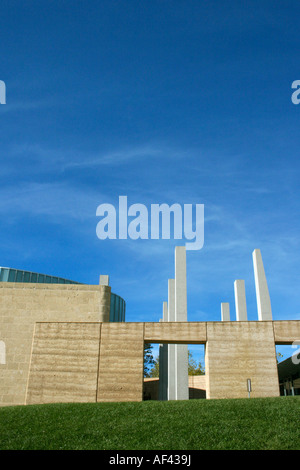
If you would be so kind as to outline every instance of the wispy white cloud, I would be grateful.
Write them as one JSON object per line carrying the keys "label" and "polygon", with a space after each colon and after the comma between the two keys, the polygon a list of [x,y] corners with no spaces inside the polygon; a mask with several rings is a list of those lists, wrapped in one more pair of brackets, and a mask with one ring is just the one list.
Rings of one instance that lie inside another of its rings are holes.
{"label": "wispy white cloud", "polygon": [[65,224],[67,220],[83,220],[91,217],[95,217],[95,213],[97,205],[97,200],[101,195],[93,190],[80,189],[79,187],[72,186],[66,183],[40,183],[34,182],[32,183],[27,183],[0,188],[0,214],[3,216],[9,216],[9,221],[18,218],[22,218],[28,215],[35,216],[43,216],[49,218],[54,221],[63,220]]}
{"label": "wispy white cloud", "polygon": [[113,149],[103,152],[102,150],[96,151],[84,151],[68,147],[54,148],[44,146],[40,144],[24,143],[12,145],[10,150],[13,156],[23,156],[28,155],[35,158],[39,164],[49,168],[54,167],[63,170],[73,169],[77,170],[89,168],[91,169],[103,166],[120,166],[141,161],[147,161],[151,162],[154,159],[176,159],[183,158],[182,154],[163,145],[155,144],[147,144],[136,146],[124,146],[124,148]]}
{"label": "wispy white cloud", "polygon": [[127,149],[116,151],[112,151],[108,153],[101,154],[100,151],[98,155],[86,156],[75,161],[69,161],[64,165],[65,169],[72,168],[91,168],[104,165],[108,165],[112,166],[128,164],[130,162],[138,161],[140,160],[157,158],[162,157],[163,153],[161,149],[148,146],[142,146],[135,148]]}
{"label": "wispy white cloud", "polygon": [[8,95],[6,105],[1,106],[1,114],[5,114],[23,111],[29,111],[42,109],[42,108],[51,106],[51,108],[54,104],[53,99],[47,98],[49,99],[32,100],[28,101],[22,100],[10,102],[9,100],[9,96]]}

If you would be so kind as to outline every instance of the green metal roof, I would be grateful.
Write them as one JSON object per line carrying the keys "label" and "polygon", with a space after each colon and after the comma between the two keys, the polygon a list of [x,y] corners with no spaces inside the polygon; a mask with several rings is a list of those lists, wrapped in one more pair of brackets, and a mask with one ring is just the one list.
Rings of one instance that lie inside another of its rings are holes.
{"label": "green metal roof", "polygon": [[81,284],[81,283],[67,279],[59,277],[28,271],[4,267],[0,267],[0,282],[8,282],[39,283],[62,284]]}

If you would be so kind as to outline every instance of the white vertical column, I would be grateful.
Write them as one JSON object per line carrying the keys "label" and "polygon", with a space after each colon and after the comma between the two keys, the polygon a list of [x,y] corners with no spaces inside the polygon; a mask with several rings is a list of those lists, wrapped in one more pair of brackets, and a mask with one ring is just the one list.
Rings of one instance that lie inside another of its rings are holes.
{"label": "white vertical column", "polygon": [[[159,350],[159,400],[168,400],[168,344],[161,344]],[[168,322],[168,302],[163,302],[163,315],[162,322]]]}
{"label": "white vertical column", "polygon": [[183,246],[179,246],[175,248],[175,321],[187,321],[187,294],[186,255],[186,248]]}
{"label": "white vertical column", "polygon": [[[100,313],[99,321],[102,322],[109,322],[110,320],[110,306],[108,309],[108,305],[107,305],[104,312]],[[99,285],[102,286],[109,286],[109,275],[100,275],[99,278]],[[107,293],[107,295],[109,299],[109,306],[111,303],[111,297],[110,293]]]}
{"label": "white vertical column", "polygon": [[[176,387],[175,364],[175,344],[168,344],[168,400],[176,400]],[[168,282],[168,322],[175,322],[175,279],[169,279]]]}
{"label": "white vertical column", "polygon": [[[159,380],[158,399],[162,401],[163,385],[164,365],[163,362],[163,344],[159,344]],[[162,322],[163,320],[164,319],[160,319],[159,322]]]}
{"label": "white vertical column", "polygon": [[163,302],[163,322],[167,322],[168,320],[168,302]]}
{"label": "white vertical column", "polygon": [[[175,321],[180,322],[187,322],[187,287],[186,264],[186,248],[182,246],[175,248]],[[176,400],[189,400],[188,371],[188,346],[185,344],[177,344],[175,350],[176,361],[175,365],[176,379]]]}
{"label": "white vertical column", "polygon": [[236,280],[234,283],[235,304],[236,308],[236,320],[239,321],[247,321],[247,308],[246,304],[245,285],[245,281],[243,280]]}
{"label": "white vertical column", "polygon": [[102,285],[109,286],[109,275],[100,275],[99,281],[99,285]]}
{"label": "white vertical column", "polygon": [[[163,384],[162,399],[167,401],[168,397],[168,346],[167,344],[163,344],[163,358],[162,356],[163,364]],[[168,304],[167,302],[163,302],[163,321],[166,322],[168,321]]]}
{"label": "white vertical column", "polygon": [[253,251],[253,261],[255,282],[257,303],[258,317],[259,321],[265,321],[269,320],[272,321],[272,312],[269,291],[262,259],[261,252],[258,248]]}
{"label": "white vertical column", "polygon": [[221,320],[224,321],[230,321],[230,307],[229,303],[223,303],[225,302],[221,303]]}

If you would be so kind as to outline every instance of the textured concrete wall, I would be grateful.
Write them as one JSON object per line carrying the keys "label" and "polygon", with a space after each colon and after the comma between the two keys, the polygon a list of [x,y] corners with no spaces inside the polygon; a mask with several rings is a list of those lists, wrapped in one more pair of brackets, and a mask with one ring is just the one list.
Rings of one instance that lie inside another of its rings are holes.
{"label": "textured concrete wall", "polygon": [[197,376],[189,376],[189,398],[192,399],[202,399],[206,398],[206,376],[204,375],[201,375]]}
{"label": "textured concrete wall", "polygon": [[26,404],[61,402],[95,402],[97,390],[99,344],[100,339],[101,323],[37,323],[35,328],[26,400]]}
{"label": "textured concrete wall", "polygon": [[274,337],[276,344],[291,344],[295,341],[300,341],[300,321],[295,320],[295,321],[273,321],[274,333]]}
{"label": "textured concrete wall", "polygon": [[266,397],[279,396],[279,389],[276,356],[273,328],[272,322],[212,322],[207,324],[207,336],[205,365],[208,378],[207,385],[207,398],[243,398],[248,396],[247,387],[247,378],[251,379],[252,385],[251,397]]}
{"label": "textured concrete wall", "polygon": [[78,285],[11,283],[0,283],[0,340],[4,342],[6,347],[6,364],[0,364],[0,405],[13,405],[24,404],[32,343],[34,326],[36,322],[47,321],[69,321],[98,322],[110,311],[110,286]]}
{"label": "textured concrete wall", "polygon": [[[91,369],[91,376],[95,377],[95,363],[99,360],[96,401],[141,401],[143,396],[143,348],[144,342],[166,342],[171,341],[175,343],[206,342],[206,398],[240,398],[248,396],[246,379],[250,378],[252,383],[251,397],[264,397],[279,396],[274,330],[280,331],[280,337],[292,341],[299,330],[300,326],[300,321],[293,322],[292,329],[289,322],[269,322],[259,321],[250,322],[164,323],[105,323],[101,325],[100,355],[96,354],[97,359]],[[40,343],[40,353],[47,353],[46,342],[44,347]],[[92,400],[92,394],[91,389],[85,401]],[[39,362],[34,357],[34,348],[32,364]],[[62,348],[62,354],[66,354],[67,350]],[[36,369],[35,373],[40,372]],[[76,369],[75,374],[79,373]]]}
{"label": "textured concrete wall", "polygon": [[194,376],[189,376],[189,387],[191,387],[197,389],[206,390],[206,375],[196,375]]}
{"label": "textured concrete wall", "polygon": [[143,396],[143,354],[144,342],[169,343],[206,343],[206,382],[207,398],[236,398],[247,397],[246,380],[252,379],[252,397],[279,396],[275,343],[291,343],[300,338],[300,321],[216,322],[101,323],[99,319],[102,308],[108,308],[108,288],[104,286],[56,286],[46,287],[42,285],[3,287],[0,307],[1,321],[0,340],[6,343],[6,364],[0,364],[0,405],[24,404],[27,388],[27,403],[43,403],[65,401],[141,401]]}
{"label": "textured concrete wall", "polygon": [[100,350],[98,388],[97,401],[141,401],[143,398],[143,369],[144,347],[144,323],[105,323],[102,325]]}
{"label": "textured concrete wall", "polygon": [[164,322],[154,323],[150,322],[145,324],[144,331],[145,341],[153,343],[171,343],[204,344],[207,338],[206,331],[207,322]]}

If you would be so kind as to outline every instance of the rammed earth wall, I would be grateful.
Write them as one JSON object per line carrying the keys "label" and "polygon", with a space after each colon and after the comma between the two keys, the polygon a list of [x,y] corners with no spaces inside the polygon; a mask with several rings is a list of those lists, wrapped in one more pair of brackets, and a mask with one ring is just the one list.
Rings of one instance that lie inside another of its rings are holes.
{"label": "rammed earth wall", "polygon": [[110,301],[110,287],[104,286],[25,284],[0,283],[0,339],[5,345],[6,363],[0,362],[0,406],[28,403],[119,401],[141,401],[143,397],[143,352],[144,342],[168,343],[205,344],[206,390],[207,398],[232,398],[247,397],[247,378],[252,380],[252,397],[279,396],[279,392],[275,344],[290,344],[300,338],[300,321],[189,322],[125,323],[102,322],[109,317]]}

